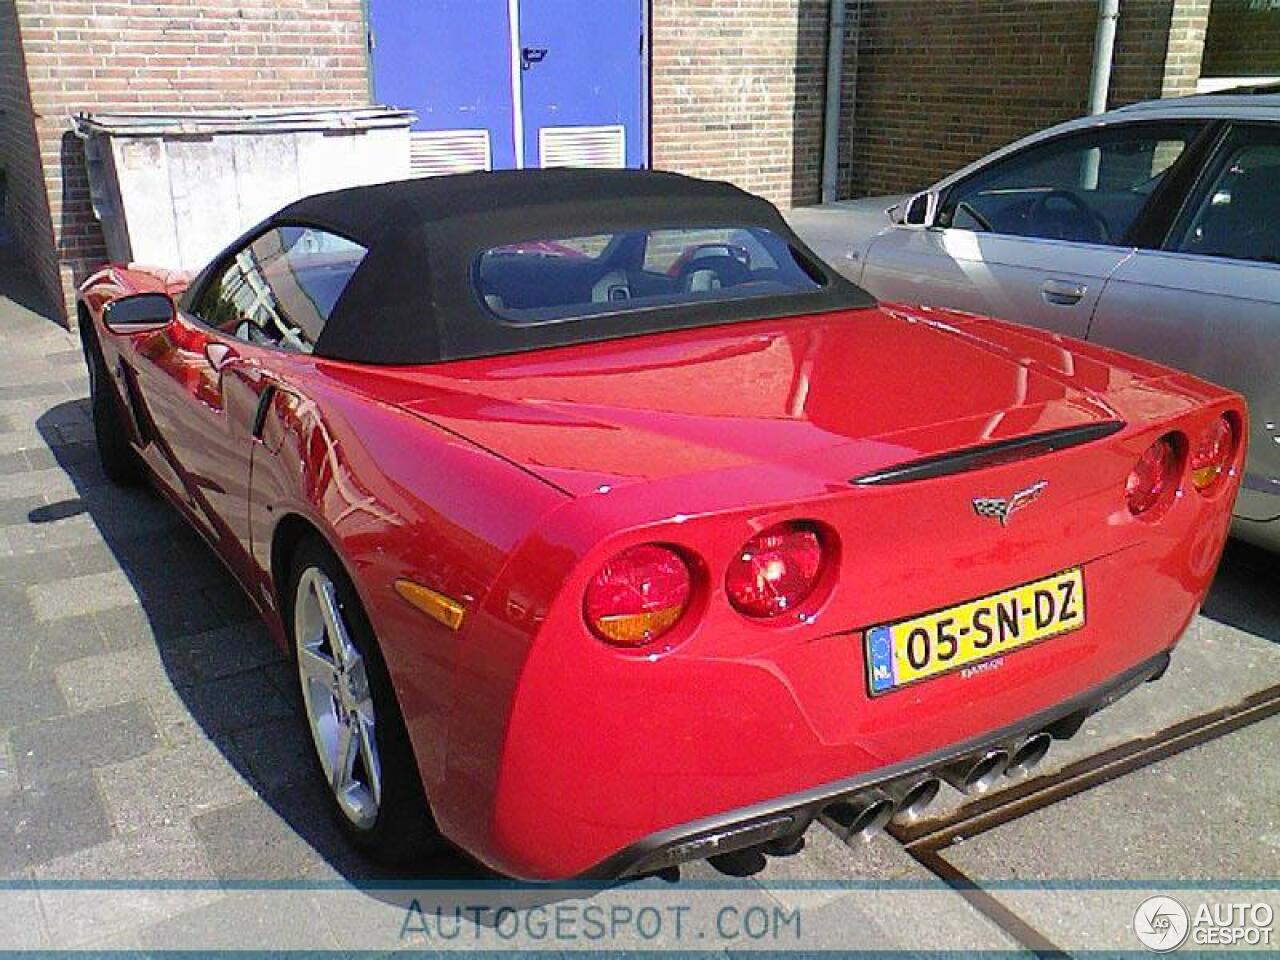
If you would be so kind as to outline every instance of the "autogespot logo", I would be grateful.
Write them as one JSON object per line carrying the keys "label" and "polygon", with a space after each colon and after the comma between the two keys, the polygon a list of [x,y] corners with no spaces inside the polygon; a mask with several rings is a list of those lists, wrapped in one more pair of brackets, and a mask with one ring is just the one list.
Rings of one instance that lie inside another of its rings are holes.
{"label": "autogespot logo", "polygon": [[1188,913],[1180,902],[1171,897],[1160,895],[1148,898],[1137,909],[1134,920],[1134,930],[1141,943],[1150,950],[1161,953],[1175,950],[1187,939],[1190,923]]}

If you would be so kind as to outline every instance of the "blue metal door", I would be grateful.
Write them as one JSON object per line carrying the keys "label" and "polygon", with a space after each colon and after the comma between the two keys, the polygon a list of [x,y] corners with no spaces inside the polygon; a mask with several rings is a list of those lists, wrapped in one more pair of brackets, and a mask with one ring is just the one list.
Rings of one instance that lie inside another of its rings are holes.
{"label": "blue metal door", "polygon": [[[496,168],[577,165],[645,166],[647,161],[647,87],[645,45],[645,0],[368,0],[374,100],[415,110],[419,116],[414,129],[415,172],[434,173],[485,166]],[[487,133],[485,164],[476,162],[479,131]]]}
{"label": "blue metal door", "polygon": [[646,76],[644,0],[518,0],[524,163],[531,167],[575,160],[607,162],[616,150],[626,166],[641,167],[647,162]]}
{"label": "blue metal door", "polygon": [[[369,0],[369,22],[372,57],[373,96],[376,102],[415,110],[419,116],[414,131],[455,132],[488,131],[491,167],[508,168],[516,165],[511,74],[512,46],[507,0]],[[444,150],[449,148],[450,140],[435,140]]]}

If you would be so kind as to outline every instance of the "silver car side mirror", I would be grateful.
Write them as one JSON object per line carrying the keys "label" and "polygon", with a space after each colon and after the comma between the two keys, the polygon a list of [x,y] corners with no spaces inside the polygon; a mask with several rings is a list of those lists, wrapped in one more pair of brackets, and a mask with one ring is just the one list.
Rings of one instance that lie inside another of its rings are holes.
{"label": "silver car side mirror", "polygon": [[899,223],[904,226],[927,228],[934,226],[936,219],[938,200],[938,193],[929,190],[913,195],[901,208],[901,219]]}

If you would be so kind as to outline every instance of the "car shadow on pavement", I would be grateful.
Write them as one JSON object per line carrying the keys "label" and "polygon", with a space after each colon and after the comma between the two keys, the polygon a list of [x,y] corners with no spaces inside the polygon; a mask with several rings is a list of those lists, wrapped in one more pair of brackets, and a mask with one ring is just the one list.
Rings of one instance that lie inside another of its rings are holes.
{"label": "car shadow on pavement", "polygon": [[[123,488],[112,485],[101,472],[91,435],[86,436],[87,399],[54,405],[37,418],[36,426],[56,462],[72,481],[76,495],[33,507],[26,516],[34,535],[58,539],[72,533],[88,543],[88,574],[101,596],[75,598],[78,607],[89,609],[110,653],[129,651],[139,668],[119,696],[141,697],[151,709],[162,745],[175,749],[207,737],[252,791],[240,790],[240,802],[214,808],[192,818],[192,829],[203,843],[212,870],[220,881],[313,881],[336,873],[356,886],[464,883],[493,879],[491,874],[460,853],[451,850],[402,870],[384,868],[365,859],[348,844],[336,824],[303,721],[291,663],[272,642],[247,597],[210,548],[161,495],[148,488]],[[89,517],[97,531],[69,529],[82,514]],[[71,429],[78,431],[77,442],[67,442]],[[157,661],[163,670],[145,669]],[[190,771],[193,779],[208,771]]]}
{"label": "car shadow on pavement", "polygon": [[1280,645],[1280,557],[1253,545],[1232,539],[1228,543],[1211,590],[1202,608],[1203,615],[1211,619]]}

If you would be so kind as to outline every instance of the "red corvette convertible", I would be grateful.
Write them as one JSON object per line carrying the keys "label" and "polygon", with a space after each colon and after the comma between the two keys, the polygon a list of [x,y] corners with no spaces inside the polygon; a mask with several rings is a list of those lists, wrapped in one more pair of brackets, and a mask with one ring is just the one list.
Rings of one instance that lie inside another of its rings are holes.
{"label": "red corvette convertible", "polygon": [[1164,670],[1173,646],[1202,601],[1225,540],[1247,431],[1240,397],[1195,378],[1099,347],[971,315],[879,304],[816,260],[768,203],[724,184],[645,172],[548,171],[470,175],[357,188],[297,201],[242,237],[189,284],[158,271],[110,266],[83,285],[79,313],[102,465],[114,481],[151,481],[212,544],[295,660],[307,723],[341,823],[358,845],[381,858],[413,857],[444,836],[500,872],[526,879],[619,878],[746,847],[786,850],[818,816],[850,836],[920,813],[944,780],[973,792],[1025,771],[1090,713]]}

